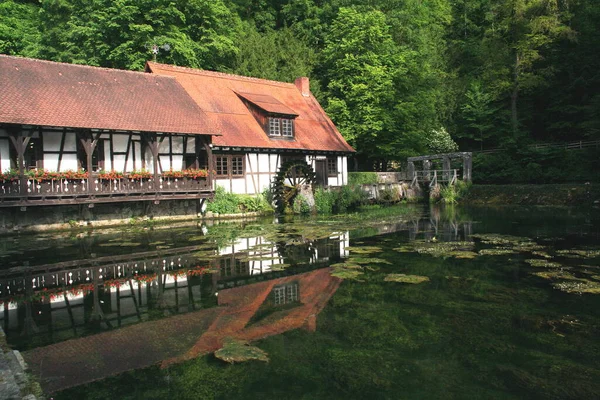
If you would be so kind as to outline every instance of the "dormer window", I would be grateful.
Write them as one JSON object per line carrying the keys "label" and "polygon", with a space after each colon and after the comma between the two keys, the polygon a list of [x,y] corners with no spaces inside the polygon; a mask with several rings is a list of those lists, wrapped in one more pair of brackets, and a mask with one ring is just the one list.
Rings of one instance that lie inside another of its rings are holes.
{"label": "dormer window", "polygon": [[294,123],[293,119],[289,118],[281,117],[269,117],[269,129],[268,134],[273,137],[277,137],[294,138]]}
{"label": "dormer window", "polygon": [[281,102],[277,99],[267,94],[245,93],[241,93],[235,92],[248,108],[252,115],[264,130],[268,137],[275,139],[294,139],[295,133],[294,119],[298,117],[298,113]]}

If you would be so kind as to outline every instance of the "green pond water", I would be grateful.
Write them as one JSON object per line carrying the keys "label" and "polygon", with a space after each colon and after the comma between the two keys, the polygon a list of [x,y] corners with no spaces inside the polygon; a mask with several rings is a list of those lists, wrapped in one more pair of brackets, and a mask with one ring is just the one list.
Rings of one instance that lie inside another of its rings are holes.
{"label": "green pond water", "polygon": [[10,345],[20,350],[40,384],[55,399],[375,399],[600,399],[600,210],[556,208],[433,208],[417,206],[399,206],[387,208],[371,208],[354,214],[308,218],[264,219],[242,223],[176,226],[139,226],[103,231],[4,237],[0,245],[0,320]]}

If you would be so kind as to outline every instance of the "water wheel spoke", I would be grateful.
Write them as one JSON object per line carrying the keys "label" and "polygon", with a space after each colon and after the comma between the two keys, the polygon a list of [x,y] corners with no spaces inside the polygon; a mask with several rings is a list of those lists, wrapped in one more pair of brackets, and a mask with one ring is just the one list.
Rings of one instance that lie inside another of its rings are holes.
{"label": "water wheel spoke", "polygon": [[303,160],[292,160],[282,164],[273,184],[274,198],[276,201],[278,210],[281,212],[288,206],[292,204],[301,187],[304,185],[314,183],[315,179],[315,175],[310,165]]}

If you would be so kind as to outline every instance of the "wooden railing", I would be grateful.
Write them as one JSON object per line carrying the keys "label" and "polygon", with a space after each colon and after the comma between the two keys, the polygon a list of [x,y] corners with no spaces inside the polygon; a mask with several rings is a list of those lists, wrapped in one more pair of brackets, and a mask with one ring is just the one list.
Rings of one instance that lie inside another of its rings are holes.
{"label": "wooden railing", "polygon": [[136,197],[154,195],[171,195],[198,194],[212,191],[208,178],[168,177],[161,176],[156,182],[153,178],[136,178],[124,177],[112,179],[93,177],[86,179],[66,179],[38,180],[34,178],[26,178],[26,185],[21,185],[21,179],[4,180],[0,182],[0,203],[20,201],[20,202],[69,199],[89,200],[120,196],[125,197],[132,196]]}
{"label": "wooden railing", "polygon": [[[537,150],[550,149],[555,149],[576,150],[593,147],[600,148],[600,140],[590,140],[586,141],[581,141],[566,143],[545,143],[533,144],[526,146],[529,149]],[[474,153],[484,154],[488,154],[502,152],[507,150],[500,148],[494,148],[496,149],[478,150],[473,150]]]}
{"label": "wooden railing", "polygon": [[424,182],[429,184],[429,187],[433,187],[441,183],[447,183],[450,185],[456,184],[458,177],[458,169],[452,169],[450,170],[426,170],[414,171],[413,178],[410,186],[416,186],[420,182]]}

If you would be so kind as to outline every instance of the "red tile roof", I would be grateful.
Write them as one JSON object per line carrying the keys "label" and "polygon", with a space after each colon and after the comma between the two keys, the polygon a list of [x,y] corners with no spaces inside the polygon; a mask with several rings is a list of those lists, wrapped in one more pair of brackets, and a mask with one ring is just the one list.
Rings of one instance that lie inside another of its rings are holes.
{"label": "red tile roof", "polygon": [[237,93],[237,95],[241,97],[255,105],[268,113],[281,114],[289,115],[294,117],[299,115],[295,111],[286,106],[282,103],[276,99],[271,96],[267,95],[261,95],[249,93]]}
{"label": "red tile roof", "polygon": [[201,134],[215,134],[217,130],[208,117],[199,108],[174,78],[143,73],[68,64],[0,55],[0,123],[63,127],[153,132]]}
{"label": "red tile roof", "polygon": [[[354,150],[343,138],[312,94],[303,95],[294,84],[174,66],[148,62],[147,70],[155,74],[175,77],[203,111],[213,119],[222,135],[213,139],[215,146],[278,149],[276,148],[321,151],[354,152]],[[295,114],[295,140],[270,139],[239,96],[241,96],[269,113]]]}

